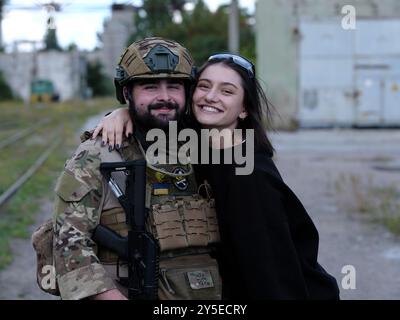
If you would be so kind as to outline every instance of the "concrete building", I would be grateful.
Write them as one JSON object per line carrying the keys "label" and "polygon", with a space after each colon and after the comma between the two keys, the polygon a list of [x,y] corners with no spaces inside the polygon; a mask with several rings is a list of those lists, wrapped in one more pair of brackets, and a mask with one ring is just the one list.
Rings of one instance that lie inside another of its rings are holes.
{"label": "concrete building", "polygon": [[30,99],[30,84],[35,74],[37,79],[46,79],[52,81],[56,91],[60,96],[60,100],[63,101],[75,98],[80,97],[85,89],[85,82],[86,62],[82,55],[76,50],[69,52],[49,51],[35,52],[23,52],[15,50],[11,53],[4,53],[0,54],[0,69],[14,93],[26,101]]}
{"label": "concrete building", "polygon": [[115,76],[115,68],[121,53],[126,46],[130,35],[135,31],[134,22],[134,13],[135,7],[130,5],[116,4],[111,5],[111,18],[104,22],[104,31],[101,36],[103,46],[97,50],[90,52],[80,52],[76,50],[69,52],[47,51],[28,52],[20,51],[17,45],[11,53],[0,53],[0,68],[14,93],[25,100],[28,100],[30,96],[30,84],[33,78],[52,80],[61,101],[82,97],[86,91],[86,66],[87,62],[101,61],[105,75],[111,79]]}
{"label": "concrete building", "polygon": [[129,5],[117,4],[113,4],[111,8],[112,11],[111,18],[104,23],[104,31],[101,37],[103,44],[101,51],[101,62],[104,67],[105,74],[108,76],[113,78],[115,75],[115,68],[119,58],[123,50],[127,45],[130,35],[135,32],[134,17],[135,7]]}
{"label": "concrete building", "polygon": [[398,39],[400,32],[400,0],[258,0],[256,5],[257,53],[258,75],[266,86],[267,95],[276,107],[280,115],[277,125],[286,125],[296,121],[303,127],[339,126],[400,126],[400,43]]}

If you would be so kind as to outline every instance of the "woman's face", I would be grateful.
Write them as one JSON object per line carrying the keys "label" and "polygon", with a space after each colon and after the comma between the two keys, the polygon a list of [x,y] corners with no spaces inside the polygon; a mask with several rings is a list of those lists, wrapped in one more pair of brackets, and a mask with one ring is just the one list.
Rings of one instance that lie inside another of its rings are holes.
{"label": "woman's face", "polygon": [[244,90],[241,83],[241,77],[237,72],[222,64],[214,64],[207,67],[200,76],[193,96],[193,111],[196,118],[201,125],[206,128],[213,128],[222,129],[226,128],[233,129],[237,127],[239,117],[244,119],[247,115],[243,104],[244,98]]}

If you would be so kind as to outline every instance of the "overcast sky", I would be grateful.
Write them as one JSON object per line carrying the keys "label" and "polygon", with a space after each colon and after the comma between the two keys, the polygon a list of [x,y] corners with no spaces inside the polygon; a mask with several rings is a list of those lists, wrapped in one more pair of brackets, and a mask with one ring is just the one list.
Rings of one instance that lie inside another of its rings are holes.
{"label": "overcast sky", "polygon": [[[121,3],[125,3],[129,2],[133,4],[139,5],[141,0],[126,1],[100,0],[95,1],[69,0],[60,0],[55,2],[65,3],[64,10],[60,13],[56,13],[57,36],[60,44],[64,47],[71,43],[77,44],[79,48],[91,50],[97,45],[97,38],[96,33],[102,31],[103,23],[104,19],[110,16],[110,11],[106,7],[114,2]],[[3,41],[7,46],[15,40],[38,40],[42,39],[46,28],[47,12],[43,9],[39,10],[15,9],[20,6],[33,7],[37,4],[52,2],[43,0],[10,0],[11,10],[6,10],[4,14],[3,25]],[[210,9],[214,10],[221,4],[227,4],[231,0],[205,0]],[[255,0],[239,0],[239,6],[248,8],[249,12],[254,12]],[[94,10],[88,11],[84,9],[84,5],[89,6]],[[96,5],[96,10],[92,7]]]}

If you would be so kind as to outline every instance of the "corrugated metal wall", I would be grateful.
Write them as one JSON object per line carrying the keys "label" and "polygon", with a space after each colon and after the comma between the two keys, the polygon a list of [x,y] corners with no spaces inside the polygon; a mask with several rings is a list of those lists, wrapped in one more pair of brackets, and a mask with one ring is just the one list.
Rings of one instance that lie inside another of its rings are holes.
{"label": "corrugated metal wall", "polygon": [[400,41],[395,41],[395,35],[400,35],[400,19],[372,19],[358,20],[356,30],[343,30],[340,18],[326,18],[317,20],[304,18],[300,20],[300,73],[299,116],[300,124],[305,127],[316,126],[385,126],[400,125]]}
{"label": "corrugated metal wall", "polygon": [[[288,123],[298,120],[301,126],[400,126],[399,90],[400,86],[400,43],[398,39],[400,32],[400,0],[395,0],[258,0],[256,8],[257,18],[257,61],[258,75],[265,85],[267,95],[276,107],[279,113],[276,123]],[[347,5],[352,5],[356,10],[356,30],[346,30],[342,28],[342,8]]]}

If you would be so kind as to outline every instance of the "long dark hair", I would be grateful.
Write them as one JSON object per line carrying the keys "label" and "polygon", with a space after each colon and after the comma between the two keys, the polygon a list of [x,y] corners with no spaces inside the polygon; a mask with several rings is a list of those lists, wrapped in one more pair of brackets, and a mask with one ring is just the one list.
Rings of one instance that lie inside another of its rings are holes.
{"label": "long dark hair", "polygon": [[[270,129],[271,118],[273,109],[256,77],[250,77],[248,71],[231,60],[229,59],[212,59],[201,66],[196,75],[195,82],[190,97],[192,104],[192,97],[198,81],[203,71],[208,67],[215,64],[222,64],[237,72],[241,78],[241,83],[244,90],[244,100],[243,102],[248,115],[245,119],[239,121],[238,128],[241,129],[254,129],[255,150],[262,150],[268,152],[272,157],[274,149],[269,139],[266,134],[266,130]],[[201,126],[198,122],[196,126]]]}

